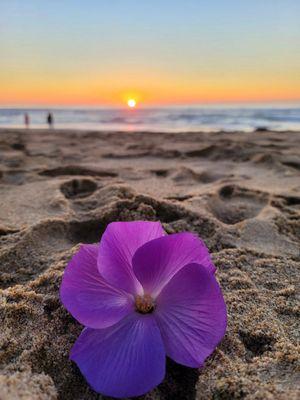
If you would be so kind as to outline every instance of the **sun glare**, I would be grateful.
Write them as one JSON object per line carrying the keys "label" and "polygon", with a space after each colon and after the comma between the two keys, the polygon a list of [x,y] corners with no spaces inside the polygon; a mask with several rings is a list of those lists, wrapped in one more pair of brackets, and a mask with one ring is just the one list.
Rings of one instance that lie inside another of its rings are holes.
{"label": "sun glare", "polygon": [[133,108],[136,106],[136,100],[134,99],[130,99],[127,101],[128,107]]}

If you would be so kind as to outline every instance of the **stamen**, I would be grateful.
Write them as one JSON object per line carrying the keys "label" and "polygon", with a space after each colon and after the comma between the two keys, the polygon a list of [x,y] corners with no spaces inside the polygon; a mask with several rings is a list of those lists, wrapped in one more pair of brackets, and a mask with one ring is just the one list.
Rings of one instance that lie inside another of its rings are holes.
{"label": "stamen", "polygon": [[145,314],[153,312],[153,311],[155,307],[155,303],[151,296],[147,294],[143,294],[145,295],[137,295],[135,299],[135,303],[136,311],[140,313]]}

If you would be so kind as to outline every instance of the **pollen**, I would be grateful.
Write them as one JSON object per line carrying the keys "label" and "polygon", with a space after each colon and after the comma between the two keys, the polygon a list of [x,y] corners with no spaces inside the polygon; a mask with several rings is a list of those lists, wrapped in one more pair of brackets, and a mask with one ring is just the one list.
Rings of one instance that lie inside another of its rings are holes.
{"label": "pollen", "polygon": [[136,311],[142,314],[145,314],[153,312],[155,307],[155,303],[151,296],[147,294],[143,294],[145,295],[137,295],[135,299],[135,303]]}

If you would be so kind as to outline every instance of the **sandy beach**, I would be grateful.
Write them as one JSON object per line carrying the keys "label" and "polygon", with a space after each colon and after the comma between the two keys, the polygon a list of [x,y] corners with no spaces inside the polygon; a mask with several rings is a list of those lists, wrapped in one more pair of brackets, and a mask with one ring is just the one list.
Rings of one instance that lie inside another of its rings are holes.
{"label": "sandy beach", "polygon": [[187,231],[194,232],[202,238],[211,251],[228,309],[228,328],[225,338],[201,370],[189,369],[168,360],[167,375],[163,383],[141,399],[166,400],[186,399],[209,400],[241,399],[254,400],[299,400],[299,323],[300,163],[300,132],[278,132],[260,131],[252,133],[231,132],[203,133],[128,133],[116,132],[0,129],[0,297],[1,301],[0,324],[0,400],[7,400],[79,400],[103,399],[90,389],[76,366],[67,357],[82,328],[60,304],[58,292],[65,265],[81,243],[98,243],[107,224],[112,221],[143,220],[160,220],[168,233]]}

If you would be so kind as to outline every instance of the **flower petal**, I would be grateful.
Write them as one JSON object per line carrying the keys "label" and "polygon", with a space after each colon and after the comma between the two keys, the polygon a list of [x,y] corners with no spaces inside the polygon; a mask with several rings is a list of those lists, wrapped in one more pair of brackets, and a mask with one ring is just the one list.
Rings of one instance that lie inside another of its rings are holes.
{"label": "flower petal", "polygon": [[157,304],[155,312],[155,316],[162,335],[167,354],[170,358],[179,363],[191,367],[197,367],[202,366],[204,361],[213,351],[224,335],[226,330],[226,307],[221,290],[213,274],[209,273],[203,266],[196,264],[190,264],[179,271],[164,288],[157,299]]}
{"label": "flower petal", "polygon": [[98,258],[98,267],[102,276],[114,286],[124,289],[130,293],[137,294],[142,292],[141,286],[134,274],[132,268],[132,257],[138,248],[150,240],[163,236],[164,234],[163,228],[159,222],[154,222],[136,221],[134,222],[113,222],[108,225],[101,239]]}
{"label": "flower petal", "polygon": [[98,246],[94,245],[82,245],[79,251],[73,257],[69,263],[65,271],[60,289],[60,294],[61,300],[67,310],[83,325],[93,328],[105,328],[114,324],[134,310],[134,300],[132,296],[121,290],[114,288],[103,279],[100,274],[97,267]]}
{"label": "flower petal", "polygon": [[86,328],[82,333],[72,349],[70,358],[75,361],[91,387],[96,391],[104,395],[121,398],[141,395],[149,391],[157,385],[163,380],[165,373],[165,351],[159,330],[153,316],[149,315],[140,316],[139,314],[133,313],[115,325],[105,329],[97,330]]}
{"label": "flower petal", "polygon": [[155,297],[169,280],[182,268],[186,265],[192,263],[197,263],[203,265],[211,274],[216,270],[212,263],[207,249],[203,242],[194,235],[190,233],[184,232],[165,236],[147,243],[137,250],[133,258],[133,269],[137,278],[141,283],[146,293],[152,294]]}

